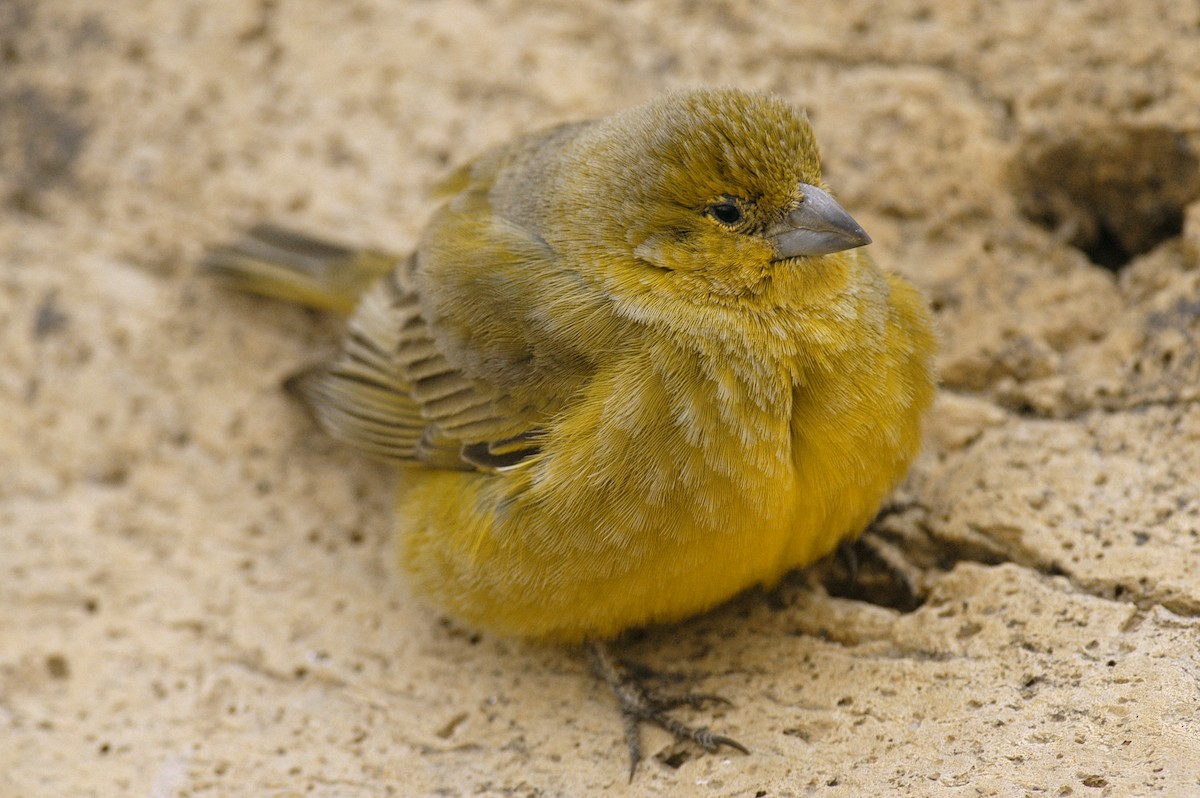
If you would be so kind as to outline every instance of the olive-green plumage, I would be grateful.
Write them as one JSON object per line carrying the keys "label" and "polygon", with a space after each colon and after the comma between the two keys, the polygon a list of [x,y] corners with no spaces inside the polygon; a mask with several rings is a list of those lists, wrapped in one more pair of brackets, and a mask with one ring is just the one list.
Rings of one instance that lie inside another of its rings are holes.
{"label": "olive-green plumage", "polygon": [[683,618],[827,554],[841,541],[858,535],[911,463],[934,389],[934,336],[925,302],[907,281],[881,272],[861,248],[869,239],[823,188],[816,144],[805,116],[778,98],[730,89],[674,93],[612,117],[554,128],[493,149],[452,175],[412,257],[353,252],[265,228],[239,246],[214,253],[209,268],[242,288],[337,309],[348,308],[362,289],[341,356],[299,383],[320,421],[336,437],[401,464],[397,524],[400,563],[417,588],[437,605],[471,624],[506,634],[561,641],[608,638],[631,626]]}

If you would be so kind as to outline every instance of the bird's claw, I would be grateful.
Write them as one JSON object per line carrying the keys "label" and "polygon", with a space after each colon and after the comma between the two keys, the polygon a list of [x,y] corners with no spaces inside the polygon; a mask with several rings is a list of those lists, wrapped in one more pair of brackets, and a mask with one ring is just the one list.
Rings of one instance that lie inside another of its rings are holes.
{"label": "bird's claw", "polygon": [[[603,644],[591,643],[588,647],[590,666],[594,673],[609,685],[622,713],[625,736],[630,758],[630,778],[631,780],[641,759],[640,724],[644,722],[652,723],[670,733],[677,739],[693,742],[711,754],[723,747],[728,747],[748,755],[749,750],[742,744],[727,736],[715,734],[706,726],[692,727],[666,713],[680,706],[700,707],[711,703],[730,704],[728,700],[720,696],[706,693],[687,693],[670,696],[657,695],[648,690],[625,668],[616,662]],[[638,671],[646,673],[645,668]]]}

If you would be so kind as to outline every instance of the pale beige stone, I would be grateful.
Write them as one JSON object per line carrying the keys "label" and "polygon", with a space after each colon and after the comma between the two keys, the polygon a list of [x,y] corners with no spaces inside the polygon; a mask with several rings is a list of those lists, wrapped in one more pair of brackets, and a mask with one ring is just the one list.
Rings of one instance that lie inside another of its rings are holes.
{"label": "pale beige stone", "polygon": [[[1200,794],[1200,296],[1195,176],[1154,172],[1198,155],[1200,24],[1193,2],[1020,2],[517,2],[5,0],[0,14],[0,796],[641,796],[1192,796]],[[743,741],[753,753],[708,755],[646,729],[647,760],[629,785],[618,717],[577,654],[478,634],[441,618],[410,595],[389,557],[389,471],[326,440],[278,386],[336,338],[337,321],[218,290],[193,275],[202,248],[262,219],[404,251],[429,217],[428,189],[457,162],[521,131],[630,106],[671,87],[713,83],[772,89],[810,108],[833,189],[875,237],[874,256],[915,279],[936,303],[943,342],[944,393],[930,419],[926,449],[880,530],[917,565],[925,602],[912,613],[827,593],[828,565],[674,628],[650,630],[623,652],[730,698],[732,705],[687,714]],[[1071,246],[1098,222],[1118,224],[1119,240],[1146,248],[1116,275]],[[1177,210],[1181,237],[1146,241],[1146,223],[1119,218],[1125,180],[1137,219]]]}

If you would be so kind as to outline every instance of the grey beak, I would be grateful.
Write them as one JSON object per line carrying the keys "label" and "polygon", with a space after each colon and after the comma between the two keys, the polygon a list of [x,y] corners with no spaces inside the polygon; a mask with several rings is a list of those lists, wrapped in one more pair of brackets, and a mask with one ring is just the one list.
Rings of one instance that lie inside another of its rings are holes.
{"label": "grey beak", "polygon": [[799,206],[789,213],[786,219],[767,230],[767,236],[774,243],[778,260],[795,257],[829,254],[862,246],[871,243],[871,239],[859,224],[826,192],[810,184],[800,184],[804,199]]}

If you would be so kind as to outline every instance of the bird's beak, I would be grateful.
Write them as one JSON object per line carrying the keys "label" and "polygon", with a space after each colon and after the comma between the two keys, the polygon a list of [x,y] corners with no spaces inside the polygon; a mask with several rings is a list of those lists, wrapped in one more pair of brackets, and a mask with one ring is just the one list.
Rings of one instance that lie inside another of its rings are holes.
{"label": "bird's beak", "polygon": [[858,247],[871,243],[871,239],[863,229],[827,192],[808,184],[800,184],[803,200],[785,219],[767,230],[767,236],[775,246],[777,260],[803,256],[813,256],[833,253]]}

